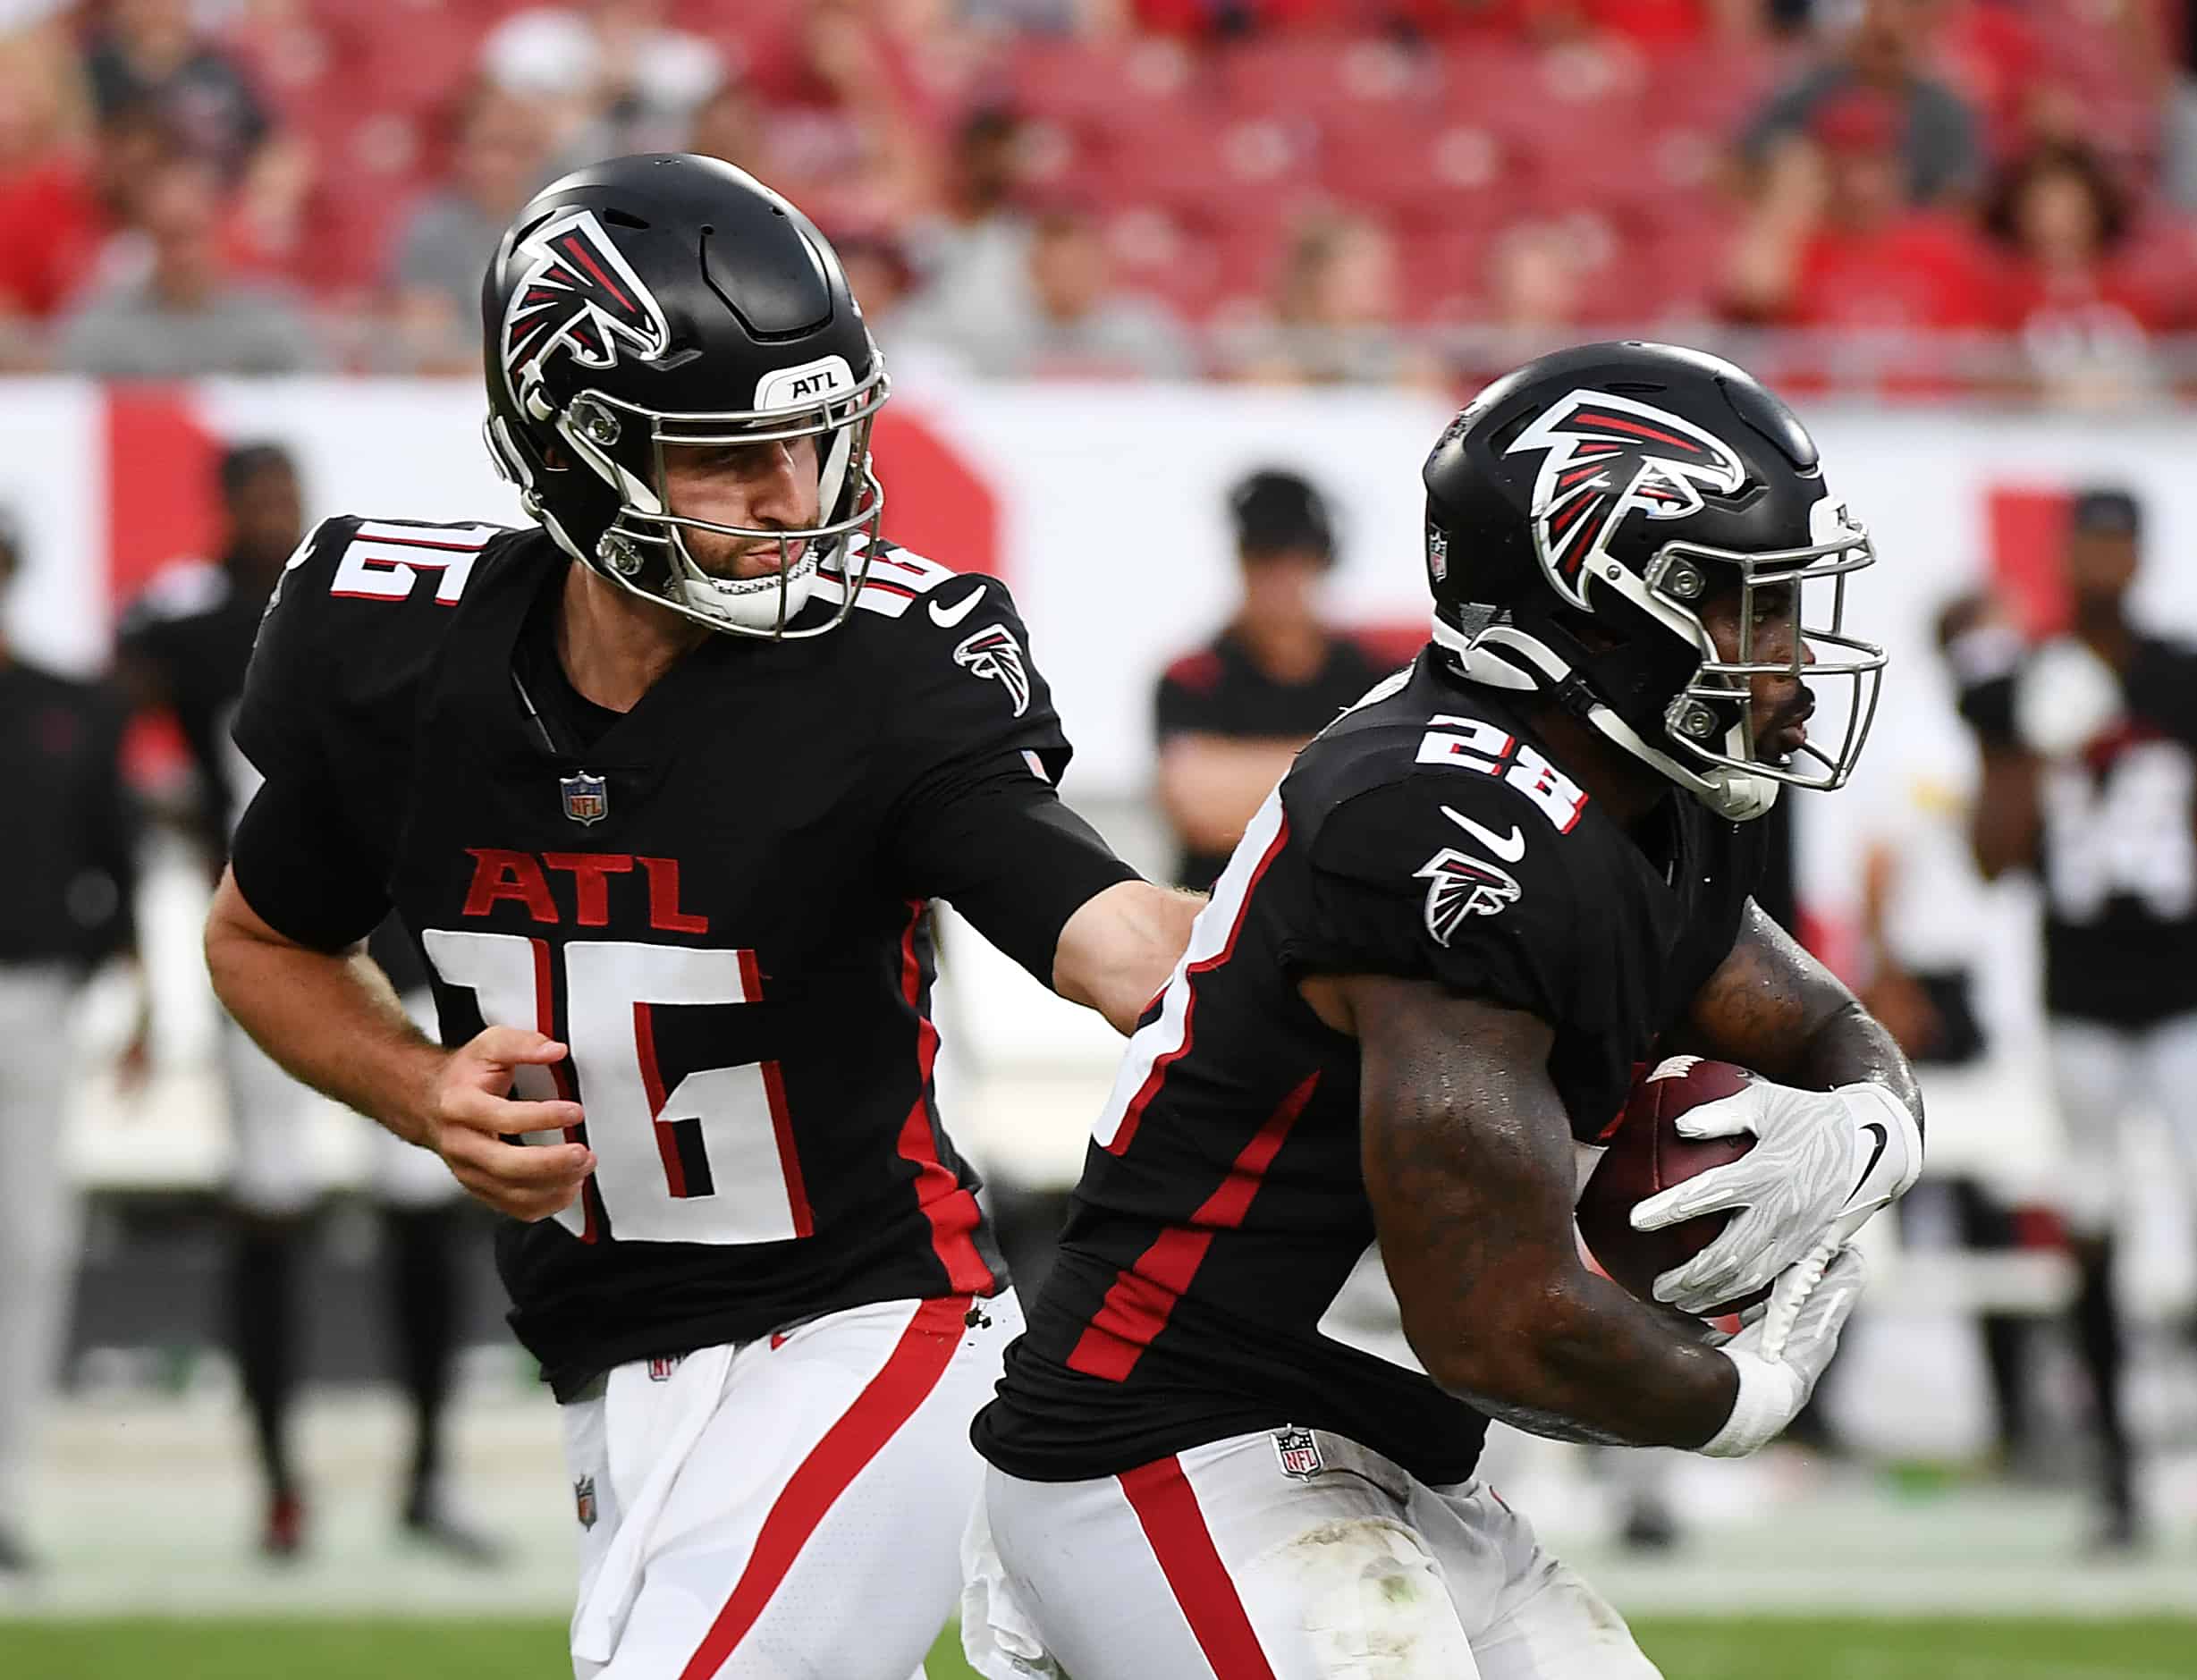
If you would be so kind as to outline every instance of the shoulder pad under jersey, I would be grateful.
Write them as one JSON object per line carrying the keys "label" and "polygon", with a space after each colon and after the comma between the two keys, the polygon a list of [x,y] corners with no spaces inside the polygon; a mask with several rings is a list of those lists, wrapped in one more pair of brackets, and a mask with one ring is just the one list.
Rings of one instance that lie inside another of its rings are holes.
{"label": "shoulder pad under jersey", "polygon": [[453,611],[478,574],[532,533],[482,523],[454,525],[343,516],[325,520],[303,540],[281,575],[260,625],[234,730],[237,743],[266,776],[312,763],[327,751],[330,720],[368,700],[400,714],[388,702],[426,668]]}

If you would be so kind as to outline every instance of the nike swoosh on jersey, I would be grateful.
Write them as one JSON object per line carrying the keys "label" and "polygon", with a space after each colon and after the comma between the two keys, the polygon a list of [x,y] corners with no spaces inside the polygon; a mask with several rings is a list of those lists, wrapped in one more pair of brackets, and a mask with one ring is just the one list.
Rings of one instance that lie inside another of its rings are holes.
{"label": "nike swoosh on jersey", "polygon": [[1864,1125],[1862,1130],[1876,1134],[1874,1147],[1862,1172],[1857,1178],[1855,1187],[1855,1193],[1866,1183],[1876,1164],[1887,1149],[1889,1143],[1889,1130],[1883,1124],[1872,1122]]}
{"label": "nike swoosh on jersey", "polygon": [[1499,835],[1494,832],[1445,805],[1441,808],[1444,815],[1482,843],[1499,861],[1514,865],[1524,857],[1526,843],[1522,829],[1515,824],[1507,837]]}
{"label": "nike swoosh on jersey", "polygon": [[935,601],[929,603],[928,611],[934,623],[944,628],[953,628],[969,615],[984,595],[984,587],[980,583],[959,602],[949,607]]}

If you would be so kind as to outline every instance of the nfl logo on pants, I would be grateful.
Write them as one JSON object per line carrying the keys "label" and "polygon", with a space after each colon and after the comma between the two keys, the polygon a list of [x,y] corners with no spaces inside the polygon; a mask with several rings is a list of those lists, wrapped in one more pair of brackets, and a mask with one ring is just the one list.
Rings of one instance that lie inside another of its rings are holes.
{"label": "nfl logo on pants", "polygon": [[560,779],[564,813],[569,819],[583,825],[592,825],[607,815],[607,786],[605,778],[583,773]]}
{"label": "nfl logo on pants", "polygon": [[1293,1426],[1285,1426],[1271,1431],[1281,1471],[1296,1479],[1309,1481],[1323,1470],[1323,1462],[1314,1437],[1309,1430]]}

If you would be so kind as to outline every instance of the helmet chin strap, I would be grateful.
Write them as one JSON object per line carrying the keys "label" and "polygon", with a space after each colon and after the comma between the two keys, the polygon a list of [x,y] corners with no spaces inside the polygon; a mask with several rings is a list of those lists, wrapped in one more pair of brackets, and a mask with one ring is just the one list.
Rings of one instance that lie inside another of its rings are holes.
{"label": "helmet chin strap", "polygon": [[1554,694],[1572,683],[1565,700],[1584,696],[1584,709],[1568,705],[1586,724],[1625,752],[1651,766],[1727,821],[1746,822],[1765,815],[1775,805],[1781,784],[1776,779],[1715,766],[1696,770],[1650,743],[1583,684],[1574,684],[1572,669],[1540,639],[1499,621],[1469,636],[1436,615],[1432,639],[1456,657],[1462,673],[1470,680],[1512,691]]}

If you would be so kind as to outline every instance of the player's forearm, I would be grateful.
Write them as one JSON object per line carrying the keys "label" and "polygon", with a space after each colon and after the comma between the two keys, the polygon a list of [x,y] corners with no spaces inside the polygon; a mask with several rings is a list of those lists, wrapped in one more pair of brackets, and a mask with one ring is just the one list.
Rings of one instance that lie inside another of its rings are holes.
{"label": "player's forearm", "polygon": [[407,1142],[422,1143],[426,1136],[427,1095],[445,1053],[410,1020],[382,970],[362,953],[331,955],[256,936],[220,918],[219,906],[206,932],[205,952],[214,988],[224,1006],[269,1057],[302,1082],[368,1116]]}
{"label": "player's forearm", "polygon": [[1695,1448],[1712,1439],[1731,1414],[1739,1381],[1734,1363],[1701,1343],[1671,1315],[1634,1300],[1616,1285],[1581,1268],[1477,1324],[1458,1326],[1458,1353],[1449,1363],[1444,1384],[1499,1420],[1530,1432],[1564,1439]]}
{"label": "player's forearm", "polygon": [[1187,942],[1191,925],[1205,900],[1202,896],[1168,890],[1141,880],[1119,882],[1086,902],[1063,926],[1054,957],[1054,987],[1061,996],[1095,1009],[1124,1035],[1134,1031],[1141,1014],[1163,986]]}
{"label": "player's forearm", "polygon": [[1918,1136],[1924,1128],[1923,1102],[1912,1066],[1889,1030],[1856,1002],[1837,1012],[1814,1028],[1800,1052],[1792,1083],[1813,1090],[1834,1091],[1844,1085],[1869,1083],[1886,1088],[1914,1118]]}

